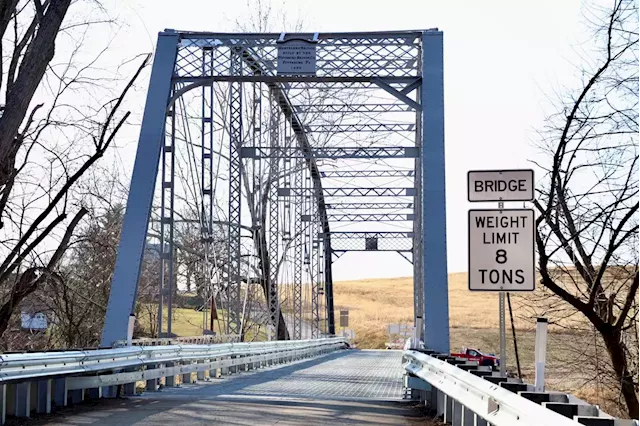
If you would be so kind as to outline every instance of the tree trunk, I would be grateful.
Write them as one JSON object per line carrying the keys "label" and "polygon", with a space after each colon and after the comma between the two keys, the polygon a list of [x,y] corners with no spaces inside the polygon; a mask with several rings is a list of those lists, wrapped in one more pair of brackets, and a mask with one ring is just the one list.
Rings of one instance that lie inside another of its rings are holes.
{"label": "tree trunk", "polygon": [[634,384],[634,378],[629,371],[627,356],[620,329],[609,328],[604,330],[599,330],[604,341],[619,383],[621,384],[621,392],[626,402],[629,418],[638,419],[639,409],[638,391]]}
{"label": "tree trunk", "polygon": [[[253,232],[253,237],[256,244],[257,254],[260,260],[259,264],[263,279],[260,281],[268,308],[269,298],[270,269],[269,258],[269,254],[267,243],[264,223],[267,221],[263,221],[263,225],[260,229]],[[290,336],[288,331],[284,317],[281,310],[279,310],[279,316],[277,328],[277,340],[290,340]]]}
{"label": "tree trunk", "polygon": [[[20,146],[12,146],[19,143],[16,137],[20,126],[26,115],[28,107],[36,90],[39,85],[50,62],[54,55],[55,39],[72,0],[52,0],[40,22],[38,32],[28,46],[21,62],[19,71],[15,81],[7,82],[6,104],[0,122],[0,172],[5,169],[5,175],[12,170],[15,159],[15,153]],[[0,175],[0,186],[4,183]]]}
{"label": "tree trunk", "polygon": [[9,325],[10,320],[15,308],[22,302],[22,300],[31,294],[36,290],[41,279],[41,275],[38,274],[43,272],[38,268],[29,268],[21,275],[18,281],[14,286],[8,299],[0,308],[0,338],[4,333]]}

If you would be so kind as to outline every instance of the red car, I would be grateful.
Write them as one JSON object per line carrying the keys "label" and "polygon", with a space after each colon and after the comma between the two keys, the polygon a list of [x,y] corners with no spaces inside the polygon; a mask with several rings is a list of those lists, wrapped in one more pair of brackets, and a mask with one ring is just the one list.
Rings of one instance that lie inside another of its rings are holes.
{"label": "red car", "polygon": [[451,356],[455,357],[464,358],[468,359],[472,361],[478,361],[479,365],[486,366],[499,366],[499,359],[493,354],[487,354],[483,353],[479,350],[471,348],[462,348],[461,353],[451,353]]}

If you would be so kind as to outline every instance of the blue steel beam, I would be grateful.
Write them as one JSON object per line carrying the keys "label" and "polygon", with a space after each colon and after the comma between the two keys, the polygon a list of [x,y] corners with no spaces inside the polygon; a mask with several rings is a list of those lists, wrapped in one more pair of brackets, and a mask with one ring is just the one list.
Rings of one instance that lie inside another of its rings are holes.
{"label": "blue steel beam", "polygon": [[101,346],[111,346],[115,341],[127,339],[129,317],[133,312],[135,304],[141,263],[144,251],[147,230],[154,192],[161,149],[164,142],[164,134],[166,111],[171,90],[171,82],[179,37],[177,33],[168,31],[159,33],[137,150],[120,240],[101,341]]}
{"label": "blue steel beam", "polygon": [[422,34],[422,85],[420,93],[422,108],[422,227],[423,253],[424,341],[427,348],[442,353],[449,353],[449,335],[448,290],[446,228],[446,212],[444,109],[443,56],[443,32],[428,31]]}
{"label": "blue steel beam", "polygon": [[416,158],[419,154],[417,147],[329,147],[305,149],[300,147],[264,147],[250,146],[252,147],[242,147],[241,154],[242,158],[268,158],[272,159],[283,158],[305,158],[352,159],[356,158],[375,159],[398,158]]}

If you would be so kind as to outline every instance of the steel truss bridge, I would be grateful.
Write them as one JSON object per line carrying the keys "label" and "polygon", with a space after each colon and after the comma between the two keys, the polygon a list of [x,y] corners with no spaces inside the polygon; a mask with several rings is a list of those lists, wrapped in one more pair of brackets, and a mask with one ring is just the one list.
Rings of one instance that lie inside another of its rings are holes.
{"label": "steel truss bridge", "polygon": [[[58,413],[63,424],[201,424],[208,421],[224,424],[275,424],[283,420],[296,424],[370,423],[404,425],[408,416],[423,416],[396,402],[405,399],[420,400],[445,422],[454,425],[634,425],[638,422],[617,419],[566,393],[541,392],[518,378],[501,376],[495,368],[449,355],[446,252],[442,33],[436,30],[369,33],[288,34],[225,34],[166,31],[159,35],[100,349],[0,355],[0,425],[12,416],[22,424],[26,417],[72,405],[73,409]],[[335,336],[332,263],[350,251],[396,251],[414,266],[414,320],[419,336],[428,349],[417,347],[404,351],[351,351],[345,338]],[[176,288],[185,284],[185,274],[205,301],[202,327],[218,334],[188,338],[172,337],[171,311]],[[276,73],[277,43],[290,37],[311,39],[316,43],[317,71],[314,75],[284,76]],[[131,340],[130,319],[137,302],[158,302],[160,338]],[[110,398],[128,396],[115,405],[80,405],[84,399]],[[165,304],[168,309],[166,330],[162,318]],[[146,392],[136,397],[141,382]],[[160,270],[148,275],[157,263]]]}
{"label": "steel truss bridge", "polygon": [[[189,271],[204,301],[203,328],[248,339],[264,334],[270,340],[314,338],[335,334],[332,264],[350,251],[394,251],[413,264],[415,322],[430,349],[449,350],[446,262],[443,83],[441,33],[435,30],[379,33],[277,34],[223,34],[165,31],[159,35],[102,339],[105,346],[127,337],[128,319],[136,302],[140,273],[152,247],[160,267],[160,285],[153,300],[159,300],[159,333],[171,336],[173,295],[185,285],[185,257],[190,259]],[[276,70],[278,43],[293,37],[311,39],[316,36],[317,69],[314,75],[280,75]]]}

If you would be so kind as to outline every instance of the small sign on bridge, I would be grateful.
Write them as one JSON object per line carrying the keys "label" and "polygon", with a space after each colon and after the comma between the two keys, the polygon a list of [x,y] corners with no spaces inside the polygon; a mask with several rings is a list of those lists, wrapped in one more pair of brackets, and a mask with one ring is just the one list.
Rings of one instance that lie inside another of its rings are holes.
{"label": "small sign on bridge", "polygon": [[348,327],[349,325],[349,311],[347,310],[340,310],[340,327]]}

